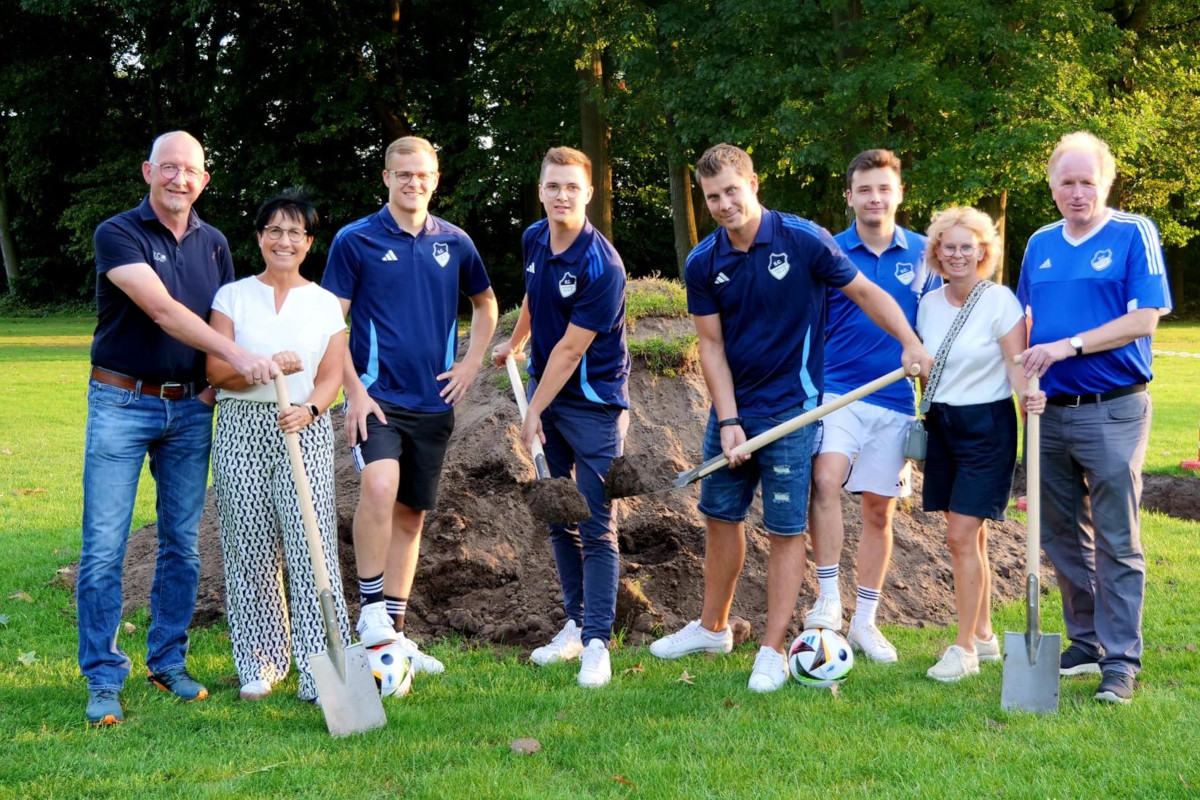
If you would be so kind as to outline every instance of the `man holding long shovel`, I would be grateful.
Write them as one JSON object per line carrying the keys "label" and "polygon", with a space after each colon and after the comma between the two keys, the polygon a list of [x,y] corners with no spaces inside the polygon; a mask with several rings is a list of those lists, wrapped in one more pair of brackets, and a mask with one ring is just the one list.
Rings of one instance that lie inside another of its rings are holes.
{"label": "man holding long shovel", "polygon": [[808,425],[758,449],[752,459],[741,445],[753,437],[816,408],[821,393],[826,285],[840,289],[903,345],[902,364],[926,372],[933,362],[895,301],[860,273],[822,228],[801,218],[764,209],[757,201],[758,180],[747,152],[722,143],[709,149],[696,164],[696,173],[710,211],[720,227],[690,253],[685,270],[689,309],[699,333],[701,367],[713,404],[704,445],[705,459],[723,454],[731,468],[716,470],[703,482],[699,509],[706,518],[705,593],[702,617],[650,646],[653,655],[671,659],[695,652],[730,652],[733,643],[727,619],[745,554],[744,518],[761,481],[764,499],[764,522],[770,542],[766,628],[749,682],[751,691],[766,692],[781,688],[789,675],[783,643],[793,616],[806,565],[804,541],[814,434]]}

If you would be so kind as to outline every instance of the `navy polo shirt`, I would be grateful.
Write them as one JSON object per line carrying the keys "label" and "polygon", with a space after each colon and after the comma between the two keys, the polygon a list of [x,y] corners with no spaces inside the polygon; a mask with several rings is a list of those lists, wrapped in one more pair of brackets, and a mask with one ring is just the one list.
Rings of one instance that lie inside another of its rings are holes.
{"label": "navy polo shirt", "polygon": [[597,333],[560,395],[592,402],[629,408],[627,384],[630,367],[625,324],[625,297],[626,275],[622,260],[609,241],[588,222],[569,247],[557,255],[551,253],[549,223],[545,218],[527,228],[522,238],[525,285],[531,324],[531,356],[527,371],[536,378],[540,377],[552,351],[571,324]]}
{"label": "navy polo shirt", "polygon": [[806,219],[764,209],[761,224],[748,252],[734,250],[723,227],[710,234],[689,254],[685,269],[689,312],[697,316],[720,315],[726,358],[731,371],[740,416],[769,416],[802,404],[807,408],[816,407],[823,385],[826,286],[844,287],[859,273],[826,230]]}
{"label": "navy polo shirt", "polygon": [[[829,289],[827,293],[827,314],[824,368],[825,392],[843,395],[901,366],[902,345],[870,319],[864,311],[841,291]],[[862,274],[894,298],[904,313],[910,325],[915,326],[919,300],[928,292],[940,286],[943,281],[926,265],[924,236],[897,226],[891,244],[878,256],[862,241],[854,224],[833,238]],[[914,414],[915,396],[911,381],[903,379],[865,397],[863,401],[907,415]]]}
{"label": "navy polo shirt", "polygon": [[332,241],[321,285],[338,297],[350,301],[350,350],[354,366],[371,397],[417,412],[442,412],[450,408],[439,395],[446,382],[435,378],[453,366],[458,348],[457,315],[459,290],[471,297],[491,287],[481,258],[469,236],[461,229],[430,214],[416,237],[401,229],[385,204],[380,211],[343,227]]}
{"label": "navy polo shirt", "polygon": [[[1071,337],[1141,308],[1156,308],[1166,313],[1172,306],[1163,253],[1157,229],[1147,217],[1111,210],[1104,221],[1078,241],[1069,237],[1062,220],[1037,230],[1028,241],[1016,293],[1022,306],[1031,310],[1030,345],[1036,345]],[[1115,349],[1068,358],[1049,367],[1039,386],[1049,396],[1100,393],[1133,384],[1151,381],[1151,337],[1146,336]]]}
{"label": "navy polo shirt", "polygon": [[105,274],[113,268],[142,263],[149,265],[158,275],[170,296],[206,321],[217,289],[235,278],[227,239],[221,232],[201,220],[194,210],[190,211],[187,229],[180,241],[154,214],[147,196],[139,206],[101,222],[93,234],[97,273],[96,294],[98,318],[91,350],[92,365],[152,383],[181,382],[205,382],[205,354],[167,334],[119,288]]}

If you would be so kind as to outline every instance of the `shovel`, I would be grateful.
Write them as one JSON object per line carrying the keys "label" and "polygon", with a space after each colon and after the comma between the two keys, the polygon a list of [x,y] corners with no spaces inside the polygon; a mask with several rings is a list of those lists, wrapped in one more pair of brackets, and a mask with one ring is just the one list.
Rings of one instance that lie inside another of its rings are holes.
{"label": "shovel", "polygon": [[[1026,552],[1026,603],[1027,623],[1025,633],[1006,632],[1005,638],[1001,706],[1003,710],[1017,710],[1038,713],[1056,713],[1059,707],[1061,634],[1043,634],[1040,629],[1039,582],[1040,560],[1040,415],[1028,413],[1026,421],[1027,533]],[[1029,377],[1029,389],[1036,392],[1040,386],[1037,376]]]}
{"label": "shovel", "polygon": [[[285,433],[285,439],[297,492],[325,628],[327,650],[309,655],[309,666],[315,682],[329,733],[338,737],[386,726],[386,717],[365,649],[361,644],[345,647],[337,623],[324,552],[321,542],[310,487],[302,459],[298,433]],[[279,408],[291,406],[285,377],[281,374],[274,379]]]}

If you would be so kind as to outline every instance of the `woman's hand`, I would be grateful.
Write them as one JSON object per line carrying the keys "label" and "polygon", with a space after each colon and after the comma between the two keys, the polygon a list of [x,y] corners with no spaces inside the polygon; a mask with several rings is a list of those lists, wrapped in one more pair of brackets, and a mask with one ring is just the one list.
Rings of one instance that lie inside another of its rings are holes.
{"label": "woman's hand", "polygon": [[303,367],[301,360],[298,354],[292,351],[281,351],[272,355],[272,360],[277,364],[284,375],[290,375],[301,371]]}
{"label": "woman's hand", "polygon": [[1021,394],[1022,407],[1026,412],[1039,415],[1044,412],[1046,405],[1046,395],[1044,391],[1031,392],[1027,390]]}
{"label": "woman's hand", "polygon": [[278,427],[285,433],[297,433],[315,420],[305,407],[293,405],[280,410],[278,417]]}

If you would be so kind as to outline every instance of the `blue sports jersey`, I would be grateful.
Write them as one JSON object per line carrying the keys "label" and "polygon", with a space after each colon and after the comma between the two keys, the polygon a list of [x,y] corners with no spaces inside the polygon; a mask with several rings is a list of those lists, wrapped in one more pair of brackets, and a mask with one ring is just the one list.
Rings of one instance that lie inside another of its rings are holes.
{"label": "blue sports jersey", "polygon": [[435,378],[453,365],[458,348],[457,315],[459,290],[472,297],[491,286],[482,261],[470,237],[459,228],[429,214],[423,230],[415,237],[398,227],[386,204],[380,211],[341,228],[331,245],[321,285],[339,298],[351,300],[350,349],[354,367],[371,397],[417,412],[444,412],[448,407],[439,394],[446,383]]}
{"label": "blue sports jersey", "polygon": [[689,312],[697,316],[720,315],[726,358],[731,371],[740,416],[770,416],[801,404],[808,408],[816,407],[823,385],[825,310],[825,287],[845,287],[859,272],[825,229],[806,219],[763,209],[761,224],[748,253],[734,250],[723,227],[710,234],[689,254],[685,269]]}
{"label": "blue sports jersey", "polygon": [[[1062,220],[1037,230],[1029,240],[1022,265],[1017,294],[1022,306],[1031,309],[1030,345],[1041,344],[1075,336],[1142,307],[1170,310],[1172,306],[1161,244],[1155,225],[1145,217],[1109,209],[1107,219],[1078,241],[1069,239]],[[1098,393],[1151,380],[1151,337],[1146,336],[1115,349],[1068,358],[1051,366],[1042,378],[1041,387],[1048,395]]]}
{"label": "blue sports jersey", "polygon": [[549,222],[544,219],[528,227],[522,238],[525,285],[531,321],[531,356],[527,371],[539,379],[553,349],[571,324],[597,333],[581,361],[560,394],[598,403],[629,408],[627,384],[630,367],[625,324],[625,297],[626,275],[622,260],[609,241],[588,222],[566,251],[556,255],[551,252]]}
{"label": "blue sports jersey", "polygon": [[[842,395],[901,366],[902,345],[872,321],[862,309],[839,290],[828,288],[826,292],[827,312],[824,372],[824,392]],[[919,301],[927,293],[939,287],[943,281],[925,264],[925,236],[899,227],[895,228],[892,244],[878,257],[862,242],[855,223],[833,238],[859,270],[896,300],[911,325],[915,326]],[[901,380],[867,396],[863,401],[908,415],[914,414],[915,396],[911,380]]]}

